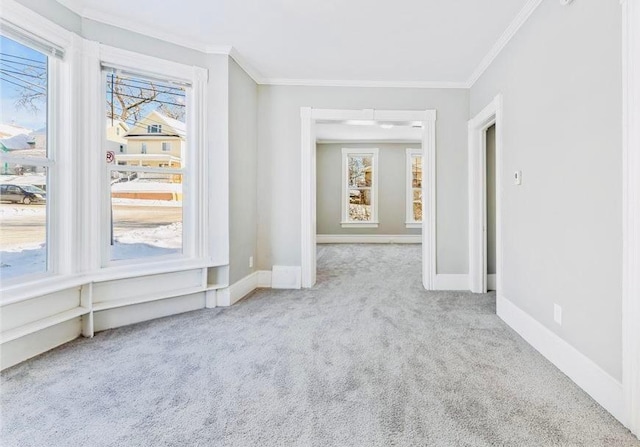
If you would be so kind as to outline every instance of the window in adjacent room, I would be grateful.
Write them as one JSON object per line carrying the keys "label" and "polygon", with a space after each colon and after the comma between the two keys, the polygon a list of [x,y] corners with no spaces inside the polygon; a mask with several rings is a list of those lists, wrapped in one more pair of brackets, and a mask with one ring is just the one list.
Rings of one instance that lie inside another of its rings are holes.
{"label": "window in adjacent room", "polygon": [[378,227],[377,201],[377,171],[378,149],[364,149],[342,148],[342,227]]}
{"label": "window in adjacent room", "polygon": [[419,149],[406,149],[406,177],[407,181],[406,196],[406,226],[409,228],[413,227],[417,228],[421,227],[423,207],[422,200],[422,151]]}

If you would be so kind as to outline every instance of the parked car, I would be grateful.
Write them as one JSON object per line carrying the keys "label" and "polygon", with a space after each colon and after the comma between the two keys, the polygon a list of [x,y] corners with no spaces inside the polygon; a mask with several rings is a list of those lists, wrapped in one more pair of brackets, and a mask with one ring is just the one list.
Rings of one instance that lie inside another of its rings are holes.
{"label": "parked car", "polygon": [[31,185],[2,184],[0,187],[0,201],[22,203],[28,205],[32,203],[42,203],[46,201],[46,191],[38,187]]}

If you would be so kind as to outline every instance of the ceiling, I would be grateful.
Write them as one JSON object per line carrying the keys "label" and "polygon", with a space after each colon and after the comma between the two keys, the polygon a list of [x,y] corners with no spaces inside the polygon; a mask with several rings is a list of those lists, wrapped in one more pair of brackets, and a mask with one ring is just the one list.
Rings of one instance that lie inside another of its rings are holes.
{"label": "ceiling", "polygon": [[377,0],[180,0],[155,0],[151,3],[127,0],[57,0],[84,17],[104,22],[205,51],[214,52],[233,47],[236,59],[255,76],[269,83],[285,80],[290,83],[328,83],[338,81],[355,84],[359,82],[404,84],[447,83],[467,83],[484,59],[495,47],[526,9],[540,2],[533,0]]}
{"label": "ceiling", "polygon": [[377,124],[367,125],[353,125],[333,123],[320,123],[315,126],[316,140],[320,142],[394,142],[421,143],[423,130],[421,127],[403,126],[394,126],[391,128],[384,128]]}

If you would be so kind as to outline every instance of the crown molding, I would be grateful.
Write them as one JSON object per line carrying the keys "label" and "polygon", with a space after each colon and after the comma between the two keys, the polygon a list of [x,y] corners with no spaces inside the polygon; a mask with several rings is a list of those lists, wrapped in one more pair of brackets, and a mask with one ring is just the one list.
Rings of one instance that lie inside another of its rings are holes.
{"label": "crown molding", "polygon": [[355,80],[300,79],[286,78],[267,78],[251,64],[231,45],[210,45],[203,41],[182,36],[177,36],[172,33],[164,32],[156,27],[143,25],[131,18],[116,16],[110,12],[106,12],[84,6],[80,0],[56,0],[61,4],[84,19],[91,20],[146,36],[206,54],[229,55],[258,85],[326,87],[396,88],[433,89],[470,89],[497,57],[543,0],[529,0],[495,43],[466,81],[389,81]]}
{"label": "crown molding", "polygon": [[539,5],[541,4],[542,0],[529,0],[510,24],[493,46],[481,61],[466,83],[466,88],[471,88],[502,51]]}
{"label": "crown molding", "polygon": [[265,85],[286,86],[332,87],[351,87],[374,88],[421,88],[444,89],[463,89],[468,88],[466,82],[430,81],[421,82],[411,81],[382,81],[360,80],[334,80],[312,79],[265,78],[261,84]]}
{"label": "crown molding", "polygon": [[235,47],[231,47],[228,54],[257,84],[264,84],[264,78],[260,72],[252,65],[247,62],[240,54]]}

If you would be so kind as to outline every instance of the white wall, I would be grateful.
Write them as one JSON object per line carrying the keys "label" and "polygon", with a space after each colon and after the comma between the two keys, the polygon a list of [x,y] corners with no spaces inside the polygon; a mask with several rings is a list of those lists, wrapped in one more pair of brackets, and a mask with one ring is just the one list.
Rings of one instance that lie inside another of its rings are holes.
{"label": "white wall", "polygon": [[[229,182],[230,208],[229,212],[230,226],[230,283],[233,283],[256,270],[255,258],[257,251],[257,108],[257,85],[232,59],[229,65]],[[254,266],[249,268],[249,256],[254,257]]]}
{"label": "white wall", "polygon": [[[413,148],[420,149],[421,143],[383,143],[370,142],[366,143],[347,143],[317,144],[317,234],[378,234],[389,235],[410,234],[421,235],[421,228],[406,228],[406,192],[407,188],[406,163],[406,148]],[[342,148],[378,148],[379,152],[378,165],[378,196],[377,200],[379,228],[342,228],[341,224],[342,216]]]}
{"label": "white wall", "polygon": [[[544,0],[526,23],[471,90],[470,105],[471,116],[475,115],[501,91],[504,100],[503,163],[501,173],[507,180],[503,187],[503,273],[504,289],[498,292],[579,350],[616,379],[621,380],[621,163],[621,9],[618,1],[576,1],[567,7],[560,6],[558,0]],[[563,306],[562,327],[553,322],[553,302]],[[512,173],[522,169],[522,186],[516,186],[510,181]]]}
{"label": "white wall", "polygon": [[259,90],[258,216],[260,224],[258,231],[259,269],[271,269],[272,265],[300,265],[301,249],[300,149],[301,145],[300,124],[300,108],[304,106],[337,109],[361,109],[365,108],[411,110],[436,109],[438,114],[436,125],[437,163],[437,268],[439,273],[468,273],[467,239],[467,188],[466,184],[467,152],[468,89],[429,89],[269,86],[260,85]]}

